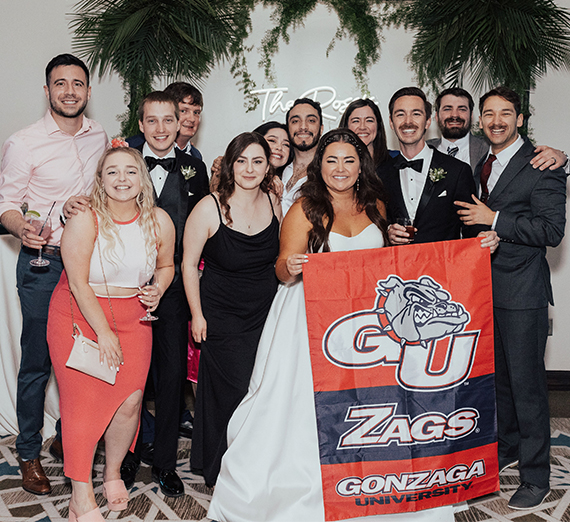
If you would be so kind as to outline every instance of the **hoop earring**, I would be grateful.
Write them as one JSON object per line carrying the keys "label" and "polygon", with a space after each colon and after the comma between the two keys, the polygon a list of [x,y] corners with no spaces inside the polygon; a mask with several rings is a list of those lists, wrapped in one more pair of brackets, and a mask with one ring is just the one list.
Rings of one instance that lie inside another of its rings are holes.
{"label": "hoop earring", "polygon": [[144,200],[144,194],[145,193],[141,192],[137,195],[137,201],[139,205],[143,205],[142,204]]}

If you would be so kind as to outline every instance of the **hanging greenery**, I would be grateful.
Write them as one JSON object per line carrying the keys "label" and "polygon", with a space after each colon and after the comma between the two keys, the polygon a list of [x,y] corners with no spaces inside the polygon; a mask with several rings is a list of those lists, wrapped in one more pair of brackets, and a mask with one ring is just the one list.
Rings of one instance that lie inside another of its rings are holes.
{"label": "hanging greenery", "polygon": [[339,23],[336,33],[329,45],[327,51],[327,57],[337,41],[345,37],[351,38],[355,43],[358,49],[352,71],[362,95],[369,95],[367,70],[380,58],[381,33],[384,20],[381,14],[380,6],[385,4],[385,1],[363,0],[263,0],[263,5],[274,8],[271,18],[275,26],[266,32],[261,45],[261,58],[259,64],[263,69],[267,80],[274,85],[276,79],[272,61],[279,49],[279,42],[281,38],[287,45],[290,41],[290,31],[303,26],[306,18],[316,7],[320,3],[338,15]]}
{"label": "hanging greenery", "polygon": [[400,2],[392,15],[392,20],[418,32],[408,58],[422,86],[430,86],[436,91],[444,87],[461,86],[467,81],[480,91],[502,84],[508,86],[518,92],[521,97],[526,121],[530,115],[530,91],[549,68],[555,70],[570,69],[570,13],[550,0],[409,0]]}
{"label": "hanging greenery", "polygon": [[256,102],[250,92],[255,87],[243,71],[244,41],[251,27],[250,15],[254,0],[81,0],[75,7],[75,13],[72,17],[71,26],[75,33],[73,42],[74,48],[80,55],[86,58],[91,68],[98,68],[100,78],[111,72],[117,73],[122,80],[127,99],[128,111],[122,118],[121,132],[126,136],[138,133],[138,106],[143,97],[153,90],[153,84],[158,79],[174,80],[183,78],[200,85],[217,63],[232,59],[234,75],[243,77],[242,87],[251,104]]}

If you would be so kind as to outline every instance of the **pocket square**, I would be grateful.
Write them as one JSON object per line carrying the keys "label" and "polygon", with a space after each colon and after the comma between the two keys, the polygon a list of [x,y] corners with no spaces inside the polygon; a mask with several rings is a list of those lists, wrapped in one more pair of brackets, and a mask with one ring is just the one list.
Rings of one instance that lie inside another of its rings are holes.
{"label": "pocket square", "polygon": [[444,197],[448,194],[447,193],[445,189],[443,192],[438,195],[438,197]]}
{"label": "pocket square", "polygon": [[194,194],[192,192],[188,191],[188,196],[193,196]]}

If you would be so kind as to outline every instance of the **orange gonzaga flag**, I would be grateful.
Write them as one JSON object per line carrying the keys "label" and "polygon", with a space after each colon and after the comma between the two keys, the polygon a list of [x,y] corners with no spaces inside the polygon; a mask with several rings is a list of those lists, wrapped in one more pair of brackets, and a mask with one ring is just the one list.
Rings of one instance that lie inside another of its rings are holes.
{"label": "orange gonzaga flag", "polygon": [[488,249],[481,249],[479,239],[462,240],[377,249],[311,255],[303,273],[314,386],[326,520],[331,521],[354,517],[414,511],[455,503],[499,490],[494,378],[493,328],[490,256]]}

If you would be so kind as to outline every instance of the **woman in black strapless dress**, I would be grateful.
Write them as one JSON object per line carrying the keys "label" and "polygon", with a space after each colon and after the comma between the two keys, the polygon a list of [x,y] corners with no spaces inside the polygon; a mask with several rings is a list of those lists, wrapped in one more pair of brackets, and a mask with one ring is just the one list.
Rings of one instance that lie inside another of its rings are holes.
{"label": "woman in black strapless dress", "polygon": [[[279,247],[279,229],[281,211],[278,199],[266,190],[273,175],[273,167],[269,164],[270,149],[263,137],[254,133],[244,133],[235,138],[229,145],[223,159],[218,190],[202,200],[191,213],[185,226],[183,272],[186,290],[192,314],[192,334],[195,341],[201,343],[201,352],[190,468],[203,474],[207,485],[215,484],[222,456],[226,448],[226,428],[231,415],[247,392],[260,336],[278,284],[274,269]],[[202,255],[206,264],[200,281],[198,275],[198,263]]]}

